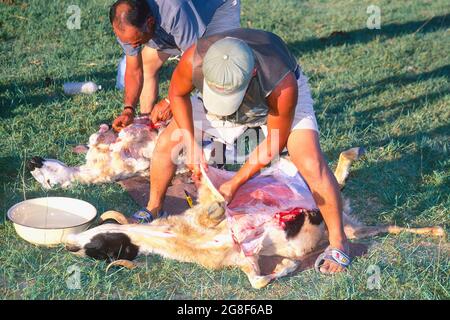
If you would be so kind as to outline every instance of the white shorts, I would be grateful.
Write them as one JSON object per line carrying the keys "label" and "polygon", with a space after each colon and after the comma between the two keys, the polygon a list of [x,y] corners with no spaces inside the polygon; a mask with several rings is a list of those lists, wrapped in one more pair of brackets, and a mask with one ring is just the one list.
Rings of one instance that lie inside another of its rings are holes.
{"label": "white shorts", "polygon": [[297,81],[298,87],[298,97],[295,115],[292,126],[291,131],[298,129],[307,129],[314,130],[318,132],[318,126],[313,107],[313,101],[308,83],[307,77],[300,71],[300,76]]}
{"label": "white shorts", "polygon": [[[205,132],[220,141],[226,144],[233,144],[234,142],[248,127],[245,125],[236,124],[228,121],[214,119],[208,116],[198,95],[193,95],[191,99],[193,110],[194,127],[199,130]],[[313,101],[308,83],[307,77],[301,72],[298,80],[297,78],[298,90],[298,99],[294,119],[291,127],[291,131],[299,129],[310,129],[318,132],[318,126],[313,107]],[[267,136],[267,126],[262,124],[261,128],[265,136]]]}

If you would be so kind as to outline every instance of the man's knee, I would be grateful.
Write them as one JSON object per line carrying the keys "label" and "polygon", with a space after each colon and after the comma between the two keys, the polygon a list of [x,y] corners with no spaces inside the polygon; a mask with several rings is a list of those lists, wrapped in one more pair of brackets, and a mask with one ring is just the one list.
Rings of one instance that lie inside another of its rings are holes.
{"label": "man's knee", "polygon": [[179,139],[174,139],[171,134],[170,135],[167,131],[167,135],[165,131],[159,136],[155,149],[155,152],[159,153],[163,152],[164,153],[170,153],[173,148],[179,143]]}
{"label": "man's knee", "polygon": [[158,138],[157,143],[155,147],[154,153],[156,157],[162,154],[169,155],[177,158],[178,153],[182,150],[183,144],[183,137],[178,128],[175,121],[173,119],[167,128],[162,132]]}
{"label": "man's knee", "polygon": [[160,52],[155,49],[149,47],[145,47],[142,51],[142,58],[144,74],[144,78],[152,78],[157,77],[159,71],[164,63],[169,57],[169,55],[163,52]]}
{"label": "man's knee", "polygon": [[143,74],[144,80],[148,80],[150,79],[157,78],[160,70],[162,66],[157,64],[154,64],[149,62],[143,64]]}
{"label": "man's knee", "polygon": [[291,134],[288,141],[288,150],[292,161],[304,178],[311,181],[313,179],[321,179],[326,172],[328,167],[320,148],[317,132],[312,130],[294,130]]}
{"label": "man's knee", "polygon": [[322,179],[327,169],[327,165],[323,157],[319,155],[315,156],[308,155],[304,155],[296,159],[292,159],[296,166],[298,170],[305,179],[314,181]]}

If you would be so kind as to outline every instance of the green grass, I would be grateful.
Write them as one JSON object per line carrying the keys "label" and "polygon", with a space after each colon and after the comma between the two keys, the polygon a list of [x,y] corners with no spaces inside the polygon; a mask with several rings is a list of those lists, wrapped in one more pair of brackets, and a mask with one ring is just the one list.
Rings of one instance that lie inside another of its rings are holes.
{"label": "green grass", "polygon": [[[6,218],[6,209],[23,199],[51,195],[73,196],[93,203],[100,212],[111,208],[128,213],[138,209],[136,205],[118,185],[78,186],[70,190],[44,191],[23,167],[28,157],[38,155],[60,159],[70,164],[80,164],[84,157],[70,153],[71,146],[85,141],[102,121],[111,121],[121,108],[122,94],[114,89],[116,67],[121,53],[108,22],[107,9],[111,1],[77,1],[82,13],[80,30],[66,29],[67,8],[74,1],[12,1],[13,5],[0,3],[0,241],[0,297],[7,299],[21,298],[30,299],[167,299],[171,298],[226,299],[450,299],[449,253],[447,242],[419,236],[381,236],[367,240],[373,245],[366,256],[356,260],[348,273],[326,278],[311,271],[284,278],[259,291],[251,289],[245,275],[238,269],[210,271],[193,264],[181,263],[153,256],[142,259],[143,267],[130,271],[119,270],[105,274],[105,262],[76,258],[61,248],[45,249],[32,246],[19,238]],[[286,41],[308,75],[316,103],[315,108],[321,131],[322,148],[333,166],[340,151],[353,146],[365,146],[368,152],[365,160],[356,164],[344,194],[352,200],[355,215],[366,224],[393,224],[413,226],[443,225],[448,231],[450,200],[449,166],[450,72],[450,9],[446,0],[412,1],[348,1],[244,0],[241,25],[273,31]],[[93,80],[105,88],[96,95],[68,97],[62,93],[62,83],[75,80]],[[366,29],[366,7],[371,4],[378,4],[382,10],[381,30]],[[82,289],[70,290],[66,288],[67,268],[75,264],[81,268]],[[367,289],[367,268],[375,264],[381,269],[381,290]],[[170,64],[163,69],[161,93],[167,92],[169,78],[174,65]]]}

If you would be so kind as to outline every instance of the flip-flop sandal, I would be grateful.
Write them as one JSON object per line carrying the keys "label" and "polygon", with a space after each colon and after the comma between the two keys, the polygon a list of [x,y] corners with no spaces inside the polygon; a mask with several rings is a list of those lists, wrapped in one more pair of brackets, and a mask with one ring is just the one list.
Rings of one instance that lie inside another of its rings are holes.
{"label": "flip-flop sandal", "polygon": [[138,223],[151,223],[154,219],[161,218],[163,218],[167,216],[167,213],[164,211],[159,211],[157,217],[155,218],[152,214],[148,209],[143,207],[144,208],[141,208],[132,215],[132,216],[137,222]]}
{"label": "flip-flop sandal", "polygon": [[345,268],[346,268],[350,265],[351,261],[350,257],[347,254],[340,250],[335,248],[327,247],[324,252],[318,256],[315,262],[315,266],[314,266],[316,271],[323,274],[329,274],[320,271],[320,268],[324,263],[327,260],[334,262]]}

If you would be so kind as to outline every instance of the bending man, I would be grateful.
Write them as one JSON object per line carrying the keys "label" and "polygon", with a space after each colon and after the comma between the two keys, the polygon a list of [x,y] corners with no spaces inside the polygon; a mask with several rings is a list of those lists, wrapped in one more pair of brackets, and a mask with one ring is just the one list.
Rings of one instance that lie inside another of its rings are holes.
{"label": "bending man", "polygon": [[[198,176],[200,167],[204,162],[201,149],[195,139],[194,127],[200,125],[202,130],[207,130],[211,125],[216,126],[233,124],[251,127],[267,125],[267,136],[256,148],[233,178],[221,185],[219,190],[227,201],[231,200],[241,185],[265,166],[286,147],[294,164],[309,186],[328,228],[330,245],[325,252],[325,257],[322,262],[321,271],[325,273],[335,273],[343,270],[350,263],[348,243],[343,229],[341,196],[337,182],[321,152],[317,124],[314,113],[312,100],[306,78],[296,60],[279,37],[272,33],[258,30],[244,29],[236,29],[200,39],[197,43],[186,51],[173,74],[169,90],[169,98],[174,119],[160,137],[153,155],[150,176],[152,189],[147,209],[156,214],[161,208],[167,188],[175,171],[172,154],[179,143],[183,142],[187,152],[187,166]],[[201,92],[204,107],[193,106],[190,99],[190,94],[195,87]],[[179,128],[183,132],[181,136],[176,134]]]}
{"label": "bending man", "polygon": [[179,55],[196,42],[199,37],[216,33],[239,27],[240,21],[240,0],[119,0],[111,6],[109,16],[115,34],[126,55],[126,61],[124,103],[124,109],[122,113],[113,123],[113,127],[118,131],[132,122],[137,103],[140,102],[140,111],[144,114],[150,114],[153,121],[166,120],[171,116],[168,102],[163,100],[153,108],[158,98],[159,71],[164,63],[169,57]]}

